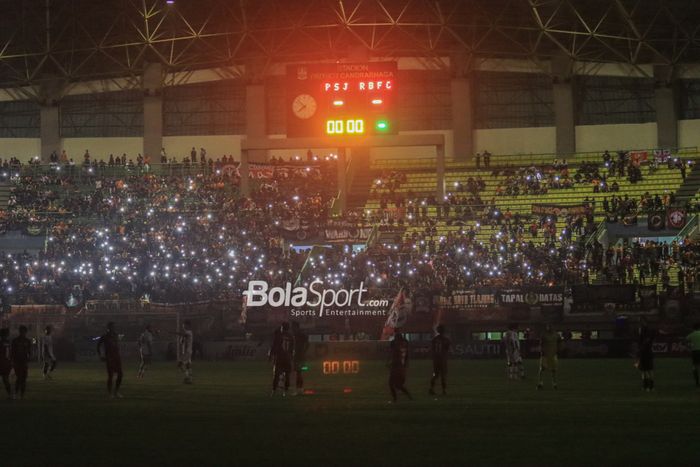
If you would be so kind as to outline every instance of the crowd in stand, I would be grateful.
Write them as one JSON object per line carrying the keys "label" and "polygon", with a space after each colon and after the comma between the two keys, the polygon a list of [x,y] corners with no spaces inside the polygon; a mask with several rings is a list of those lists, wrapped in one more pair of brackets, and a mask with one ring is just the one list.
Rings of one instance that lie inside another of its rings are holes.
{"label": "crowd in stand", "polygon": [[224,173],[205,176],[201,175],[191,178],[149,175],[121,178],[116,177],[96,176],[83,180],[77,179],[68,173],[56,173],[39,175],[23,175],[14,180],[16,185],[8,202],[9,211],[5,212],[2,220],[5,230],[16,230],[27,224],[37,225],[49,223],[51,217],[59,216],[63,218],[88,217],[97,218],[103,221],[113,221],[132,212],[141,212],[147,209],[160,210],[182,210],[192,204],[208,207],[220,205],[226,197],[225,185],[236,181],[234,177]]}
{"label": "crowd in stand", "polygon": [[455,289],[485,286],[551,285],[562,281],[569,273],[568,264],[576,264],[575,251],[563,245],[558,246],[551,242],[537,245],[532,242],[523,242],[508,229],[493,235],[489,242],[478,242],[474,227],[459,233],[450,233],[443,237],[418,234],[405,238],[394,246],[377,245],[365,251],[358,253],[346,248],[334,248],[325,253],[322,261],[317,261],[313,268],[306,269],[303,278],[307,284],[316,278],[348,286],[364,281],[372,289],[396,292],[399,286],[411,290],[428,290],[438,293]]}
{"label": "crowd in stand", "polygon": [[675,194],[667,191],[662,195],[656,194],[652,195],[647,191],[637,199],[631,198],[627,195],[620,196],[612,195],[609,200],[605,197],[602,203],[604,212],[608,215],[608,219],[613,221],[630,215],[645,214],[649,214],[657,211],[661,211],[675,204]]}
{"label": "crowd in stand", "polygon": [[[81,303],[90,299],[126,298],[170,302],[240,298],[249,280],[266,278],[274,283],[295,282],[299,273],[305,284],[316,278],[350,286],[364,280],[374,293],[396,292],[399,287],[443,291],[458,288],[490,286],[546,285],[587,281],[591,273],[622,283],[660,279],[666,287],[678,269],[685,284],[694,283],[698,247],[694,244],[640,244],[604,251],[595,241],[587,247],[585,240],[595,228],[592,214],[594,202],[584,198],[585,213],[554,215],[524,215],[499,208],[495,200],[481,200],[487,184],[479,175],[457,181],[443,200],[402,190],[407,175],[396,170],[382,173],[372,186],[372,195],[380,199],[381,210],[394,209],[393,216],[356,211],[330,221],[337,173],[334,158],[277,159],[251,176],[255,182],[249,198],[238,194],[240,179],[235,163],[226,156],[217,160],[194,148],[187,162],[217,168],[190,177],[151,174],[79,177],[69,171],[13,176],[15,190],[1,221],[5,231],[35,225],[48,229],[46,248],[37,253],[3,254],[0,260],[0,275],[5,303]],[[360,253],[344,244],[331,248],[301,271],[308,254],[286,247],[285,238],[289,232],[320,229],[331,223],[345,223],[420,226],[410,234],[399,235],[393,245],[377,244]],[[608,187],[599,163],[583,163],[571,177],[567,161],[557,161],[548,168],[493,169],[508,177],[502,187],[504,196],[536,195],[582,183]],[[623,217],[640,211],[651,212],[673,204],[673,194],[646,194],[635,200],[616,193],[602,200],[604,212]],[[96,162],[86,150],[82,166],[131,164],[127,156]],[[437,220],[462,227],[438,236]],[[617,158],[615,173],[631,171],[627,161],[622,169]],[[133,165],[147,167],[148,159],[137,157]],[[479,234],[488,224],[488,239]],[[163,151],[162,160],[171,161]],[[612,157],[602,164],[612,165]]]}
{"label": "crowd in stand", "polygon": [[496,189],[497,196],[511,196],[530,195],[534,196],[546,194],[551,189],[565,189],[574,187],[574,180],[569,177],[568,166],[566,162],[555,161],[554,165],[544,168],[540,168],[533,166],[522,168],[508,168],[500,170],[500,174],[506,176],[506,179],[502,181]]}
{"label": "crowd in stand", "polygon": [[[405,173],[394,171],[384,173],[374,181],[370,196],[378,198],[381,212],[370,215],[369,222],[387,225],[417,225],[435,218],[453,218],[457,220],[466,220],[475,219],[485,213],[486,205],[480,195],[486,188],[486,184],[481,176],[473,177],[468,177],[463,181],[456,181],[450,191],[441,201],[433,194],[417,194],[410,190],[403,192],[396,191],[407,181]],[[432,215],[430,207],[436,208],[436,215]]]}
{"label": "crowd in stand", "polygon": [[609,247],[605,250],[599,243],[594,243],[587,253],[587,268],[599,275],[607,282],[647,285],[660,283],[663,290],[668,290],[672,283],[677,285],[680,289],[680,293],[690,290],[696,283],[699,278],[698,263],[700,259],[700,243],[690,241],[665,243],[652,241],[641,242],[637,241],[630,243],[624,243]]}
{"label": "crowd in stand", "polygon": [[[22,165],[20,160],[15,157],[12,157],[4,159],[0,158],[0,166],[4,170],[8,170],[12,168],[20,167]],[[30,164],[35,162],[35,159],[33,159],[29,161]]]}
{"label": "crowd in stand", "polygon": [[306,257],[305,253],[283,247],[282,228],[297,219],[320,222],[327,217],[330,201],[335,194],[335,162],[325,162],[294,169],[276,167],[263,174],[248,198],[237,196],[239,178],[233,173],[223,171],[189,177],[158,176],[150,174],[140,176],[76,178],[67,173],[17,177],[10,205],[3,213],[4,231],[37,225],[47,230],[46,246],[42,251],[1,254],[0,273],[4,303],[57,303],[80,304],[89,299],[127,298],[165,302],[189,302],[240,297],[249,279],[266,278],[281,282],[294,281]]}

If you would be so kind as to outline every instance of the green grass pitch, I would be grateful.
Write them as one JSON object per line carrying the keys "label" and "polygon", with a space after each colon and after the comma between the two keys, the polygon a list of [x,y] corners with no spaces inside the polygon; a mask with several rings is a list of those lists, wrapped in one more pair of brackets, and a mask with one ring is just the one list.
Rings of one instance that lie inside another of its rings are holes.
{"label": "green grass pitch", "polygon": [[657,392],[645,393],[640,390],[639,377],[630,360],[560,360],[559,389],[553,392],[548,381],[543,392],[535,390],[537,361],[526,361],[527,380],[507,381],[503,361],[450,361],[448,397],[436,399],[427,395],[430,362],[414,360],[409,370],[408,386],[416,400],[401,399],[397,405],[388,405],[387,374],[383,362],[362,362],[360,375],[322,375],[318,363],[311,362],[306,377],[316,395],[270,398],[270,368],[265,362],[194,362],[195,385],[186,386],[174,364],[156,363],[142,381],[135,378],[136,364],[126,368],[121,401],[106,398],[104,367],[98,364],[61,364],[52,381],[42,381],[38,367],[31,367],[27,398],[21,401],[0,401],[0,466],[37,465],[256,465],[391,465],[395,466],[484,465],[700,465],[700,390],[694,388],[688,359],[657,359]]}

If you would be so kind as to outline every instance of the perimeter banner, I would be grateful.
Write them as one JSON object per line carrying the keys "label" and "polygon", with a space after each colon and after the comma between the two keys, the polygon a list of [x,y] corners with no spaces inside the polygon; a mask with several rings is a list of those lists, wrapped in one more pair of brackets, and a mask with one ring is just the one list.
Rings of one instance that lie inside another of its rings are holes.
{"label": "perimeter banner", "polygon": [[524,288],[510,288],[506,289],[486,288],[453,290],[449,294],[436,297],[436,305],[446,308],[464,308],[468,309],[503,308],[557,307],[562,307],[564,303],[564,287],[526,287]]}
{"label": "perimeter banner", "polygon": [[342,226],[333,226],[331,227],[327,227],[323,230],[325,239],[332,242],[344,241],[366,241],[369,237],[373,229],[372,227]]}
{"label": "perimeter banner", "polygon": [[250,178],[259,179],[271,179],[275,177],[287,178],[291,175],[300,175],[307,176],[320,174],[320,169],[316,166],[283,165],[279,165],[259,163],[249,163],[249,174]]}
{"label": "perimeter banner", "polygon": [[566,216],[569,215],[585,215],[590,209],[588,205],[584,204],[567,205],[553,204],[532,204],[531,208],[532,214],[541,215]]}

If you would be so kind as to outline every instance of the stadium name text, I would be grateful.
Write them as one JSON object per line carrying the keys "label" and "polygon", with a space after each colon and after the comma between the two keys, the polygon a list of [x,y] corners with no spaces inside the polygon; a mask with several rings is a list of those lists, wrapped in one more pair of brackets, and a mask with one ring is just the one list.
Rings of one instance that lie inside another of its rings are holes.
{"label": "stadium name text", "polygon": [[364,282],[360,282],[359,288],[343,289],[338,290],[321,288],[323,281],[315,280],[309,284],[309,287],[293,287],[289,281],[284,287],[270,287],[266,281],[256,280],[249,282],[247,290],[243,293],[246,298],[246,307],[259,307],[263,306],[278,307],[284,306],[319,308],[319,316],[323,316],[326,308],[343,308],[351,306],[363,307],[388,306],[388,300],[373,300],[365,301],[362,296],[369,290],[364,286]]}

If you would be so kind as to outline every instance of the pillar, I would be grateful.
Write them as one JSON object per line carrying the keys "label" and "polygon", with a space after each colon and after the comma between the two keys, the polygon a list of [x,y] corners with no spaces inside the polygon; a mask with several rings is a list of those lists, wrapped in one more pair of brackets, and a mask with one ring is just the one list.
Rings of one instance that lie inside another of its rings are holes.
{"label": "pillar", "polygon": [[568,57],[556,57],[552,59],[551,66],[552,70],[554,115],[555,125],[556,142],[555,146],[557,155],[566,155],[576,153],[575,130],[575,116],[574,95],[572,75],[572,69],[573,61]]}
{"label": "pillar", "polygon": [[674,71],[672,66],[658,66],[654,67],[655,95],[654,94],[657,126],[657,147],[665,149],[674,149],[678,148],[678,128],[679,108],[678,104],[679,100],[678,85],[674,75]]}
{"label": "pillar", "polygon": [[441,204],[444,199],[445,193],[445,154],[444,145],[440,145],[436,147],[436,180],[437,178],[436,197],[437,201]]}
{"label": "pillar", "polygon": [[250,184],[249,161],[249,151],[245,149],[241,151],[241,158],[239,168],[239,174],[241,178],[240,185],[240,194],[245,197],[248,197],[250,194]]}
{"label": "pillar", "polygon": [[452,117],[452,124],[454,148],[454,158],[464,160],[471,159],[474,153],[473,142],[473,108],[471,94],[471,79],[464,77],[452,78],[451,85]]}
{"label": "pillar", "polygon": [[338,148],[337,173],[337,180],[338,194],[337,205],[334,211],[341,214],[345,212],[347,208],[347,197],[348,181],[347,179],[348,175],[347,168],[348,170],[346,148]]}
{"label": "pillar", "polygon": [[60,154],[62,147],[62,143],[60,127],[60,102],[67,87],[67,83],[62,80],[50,80],[42,83],[38,91],[40,108],[40,137],[41,153],[40,155],[42,162],[48,162],[50,155],[54,151]]}
{"label": "pillar", "polygon": [[474,153],[474,140],[473,136],[474,124],[474,112],[472,94],[471,61],[470,55],[463,51],[457,51],[450,56],[452,73],[451,88],[451,104],[454,159],[468,160],[472,158]]}
{"label": "pillar", "polygon": [[42,161],[47,163],[52,152],[55,151],[60,155],[62,148],[62,143],[60,131],[60,116],[58,104],[49,105],[43,104],[40,109],[40,130],[41,152],[40,156]]}
{"label": "pillar", "polygon": [[150,63],[145,66],[142,78],[142,85],[144,98],[143,105],[143,123],[144,127],[143,136],[143,153],[144,157],[148,156],[153,164],[155,162],[160,162],[160,152],[163,145],[163,116],[162,93],[162,65],[159,63]]}
{"label": "pillar", "polygon": [[[267,137],[266,101],[265,84],[254,83],[246,85],[246,134],[248,138]],[[248,152],[250,160],[254,162],[267,162],[267,151],[263,150],[252,150]]]}

